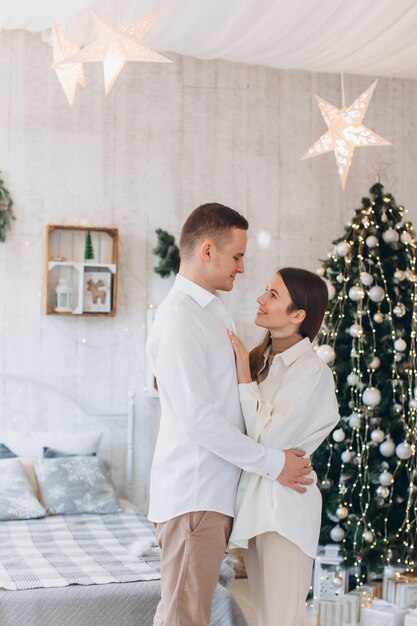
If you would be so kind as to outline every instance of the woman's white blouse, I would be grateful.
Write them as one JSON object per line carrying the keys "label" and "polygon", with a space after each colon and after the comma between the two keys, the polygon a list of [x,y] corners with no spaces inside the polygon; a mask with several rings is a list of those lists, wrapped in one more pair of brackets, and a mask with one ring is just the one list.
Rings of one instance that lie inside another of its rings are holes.
{"label": "woman's white blouse", "polygon": [[[340,419],[332,371],[316,354],[309,339],[305,338],[289,349],[275,356],[266,379],[259,385],[255,382],[239,385],[239,394],[248,435],[266,446],[283,450],[291,448],[303,449],[308,457],[316,450]],[[276,531],[294,543],[309,556],[315,559],[320,530],[322,501],[315,472],[310,474],[315,480],[302,495],[276,481],[271,481],[259,475],[243,472],[239,484],[234,525],[230,541],[230,545],[247,548],[249,539],[265,532]]]}

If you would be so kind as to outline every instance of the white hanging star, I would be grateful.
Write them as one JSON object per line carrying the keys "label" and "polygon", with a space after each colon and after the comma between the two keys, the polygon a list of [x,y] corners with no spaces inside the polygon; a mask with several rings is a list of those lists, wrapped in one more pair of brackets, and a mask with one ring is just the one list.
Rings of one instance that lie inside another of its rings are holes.
{"label": "white hanging star", "polygon": [[172,62],[171,60],[153,51],[141,43],[141,40],[161,16],[162,14],[158,12],[129,25],[118,28],[95,14],[95,18],[99,32],[99,39],[70,57],[71,62],[103,62],[105,85],[105,91],[107,95],[127,61],[144,62]]}
{"label": "white hanging star", "polygon": [[305,159],[315,157],[333,150],[336,158],[337,168],[343,191],[345,187],[355,148],[382,145],[391,145],[391,143],[364,126],[362,122],[378,81],[376,81],[365,91],[348,107],[340,109],[319,97],[315,96],[328,129],[309,149],[301,159]]}
{"label": "white hanging star", "polygon": [[70,105],[73,105],[77,84],[84,86],[85,82],[84,72],[82,63],[68,63],[63,61],[75,53],[79,51],[78,43],[69,41],[56,23],[53,23],[52,27],[53,41],[53,62],[51,66],[55,71]]}

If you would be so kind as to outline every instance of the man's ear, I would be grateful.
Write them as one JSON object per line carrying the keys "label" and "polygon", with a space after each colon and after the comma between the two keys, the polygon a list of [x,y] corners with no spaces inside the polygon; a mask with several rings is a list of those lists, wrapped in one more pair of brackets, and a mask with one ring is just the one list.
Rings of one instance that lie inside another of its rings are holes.
{"label": "man's ear", "polygon": [[205,240],[201,245],[200,250],[200,255],[204,263],[209,263],[211,260],[211,256],[213,248],[213,242],[209,240]]}

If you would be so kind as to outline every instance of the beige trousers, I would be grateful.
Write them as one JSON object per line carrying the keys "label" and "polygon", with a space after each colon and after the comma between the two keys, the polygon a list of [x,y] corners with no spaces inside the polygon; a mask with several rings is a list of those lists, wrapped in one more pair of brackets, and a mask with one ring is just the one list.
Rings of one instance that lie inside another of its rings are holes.
{"label": "beige trousers", "polygon": [[198,511],[180,515],[166,522],[157,524],[157,542],[161,549],[161,599],[154,618],[153,626],[209,626],[210,622],[212,601],[218,579],[220,567],[232,527],[232,518],[220,513],[209,511]]}
{"label": "beige trousers", "polygon": [[293,543],[276,532],[267,532],[250,540],[248,550],[244,550],[244,559],[248,575],[250,589],[256,609],[259,626],[305,626],[306,614],[306,608],[305,604],[311,582],[313,559],[305,554]]}

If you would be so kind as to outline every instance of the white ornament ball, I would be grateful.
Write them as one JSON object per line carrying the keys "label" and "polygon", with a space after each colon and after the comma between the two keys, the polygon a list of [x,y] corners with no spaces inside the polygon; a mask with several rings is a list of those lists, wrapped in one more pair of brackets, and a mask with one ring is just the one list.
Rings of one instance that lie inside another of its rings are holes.
{"label": "white ornament ball", "polygon": [[385,292],[383,288],[379,286],[375,286],[371,287],[369,291],[369,298],[374,302],[382,302],[385,296]]}
{"label": "white ornament ball", "polygon": [[345,440],[346,435],[343,429],[342,430],[341,428],[334,431],[332,436],[335,442],[339,443]]}
{"label": "white ornament ball", "polygon": [[407,442],[403,442],[399,444],[398,444],[396,448],[396,454],[400,459],[404,460],[408,460],[412,455],[412,447]]}
{"label": "white ornament ball", "polygon": [[401,338],[399,338],[394,342],[394,349],[400,352],[404,352],[406,350],[407,346],[407,344],[405,340]]}
{"label": "white ornament ball", "polygon": [[394,278],[399,281],[403,281],[405,278],[405,272],[399,269],[394,272]]}
{"label": "white ornament ball", "polygon": [[347,518],[349,514],[347,507],[343,506],[339,506],[336,511],[336,516],[341,520]]}
{"label": "white ornament ball", "polygon": [[347,377],[347,383],[351,386],[356,386],[359,382],[359,376],[355,372],[351,372]]}
{"label": "white ornament ball", "polygon": [[341,241],[336,245],[335,250],[337,256],[344,257],[349,254],[350,250],[351,252],[351,247],[349,243],[345,241]]}
{"label": "white ornament ball", "polygon": [[374,535],[371,531],[367,530],[363,532],[363,537],[364,541],[368,543],[372,543],[374,539]]}
{"label": "white ornament ball", "polygon": [[376,494],[380,497],[384,499],[388,497],[390,493],[390,491],[388,488],[381,485],[379,485],[376,490]]}
{"label": "white ornament ball", "polygon": [[365,292],[362,287],[358,285],[354,285],[349,289],[349,293],[348,294],[350,299],[354,301],[358,301],[363,299],[365,295]]}
{"label": "white ornament ball", "polygon": [[416,409],[417,407],[417,400],[414,398],[409,401],[409,408],[412,409]]}
{"label": "white ornament ball", "polygon": [[374,370],[379,368],[381,364],[379,357],[374,356],[376,357],[373,357],[369,364],[369,367]]}
{"label": "white ornament ball", "polygon": [[385,436],[385,432],[381,429],[378,428],[378,429],[373,430],[371,433],[371,440],[375,443],[382,443],[384,440]]}
{"label": "white ornament ball", "polygon": [[402,303],[397,303],[393,309],[393,312],[396,317],[401,318],[406,314],[406,308],[404,304]]}
{"label": "white ornament ball", "polygon": [[386,470],[384,470],[379,476],[379,481],[382,486],[387,487],[391,486],[394,480],[394,478],[392,474]]}
{"label": "white ornament ball", "polygon": [[339,526],[334,526],[330,532],[331,539],[335,542],[339,542],[343,540],[345,536],[345,531]]}
{"label": "white ornament ball", "polygon": [[363,402],[366,406],[373,407],[379,405],[381,401],[381,392],[375,387],[369,387],[364,390],[362,397]]}
{"label": "white ornament ball", "polygon": [[396,362],[400,362],[404,357],[405,356],[404,353],[400,352],[398,352],[394,354],[394,361]]}
{"label": "white ornament ball", "polygon": [[374,321],[379,324],[383,323],[384,319],[384,314],[379,311],[378,311],[374,314],[373,319]]}
{"label": "white ornament ball", "polygon": [[383,234],[382,235],[383,238],[386,243],[390,244],[398,242],[399,238],[399,233],[394,229],[390,228],[386,230],[385,230]]}
{"label": "white ornament ball", "polygon": [[333,579],[332,582],[333,586],[335,589],[339,589],[343,586],[344,582],[343,578],[340,574],[336,574]]}
{"label": "white ornament ball", "polygon": [[336,293],[336,290],[334,286],[331,281],[327,280],[326,279],[326,283],[328,291],[328,299],[331,300],[335,297]]}
{"label": "white ornament ball", "polygon": [[353,452],[349,450],[345,450],[341,455],[341,460],[342,458],[343,463],[349,463],[352,461],[354,454]]}
{"label": "white ornament ball", "polygon": [[378,243],[378,238],[373,235],[371,235],[366,238],[366,244],[370,249],[377,247]]}
{"label": "white ornament ball", "polygon": [[327,364],[333,361],[335,357],[335,352],[332,346],[331,346],[327,344],[321,344],[317,349],[317,354],[322,361],[323,361]]}
{"label": "white ornament ball", "polygon": [[338,283],[342,283],[344,278],[345,277],[341,274],[338,274],[336,277],[336,279]]}
{"label": "white ornament ball", "polygon": [[382,456],[386,458],[388,458],[394,455],[396,448],[395,443],[390,437],[379,446],[379,450]]}
{"label": "white ornament ball", "polygon": [[349,416],[349,418],[348,422],[350,427],[353,429],[358,427],[360,423],[360,416],[358,413],[354,412]]}
{"label": "white ornament ball", "polygon": [[402,243],[407,244],[408,244],[412,241],[412,237],[410,233],[406,231],[402,233],[400,238]]}
{"label": "white ornament ball", "polygon": [[361,325],[357,323],[352,324],[349,329],[349,334],[353,337],[361,337],[363,334],[363,329]]}
{"label": "white ornament ball", "polygon": [[370,286],[373,282],[373,276],[370,274],[366,272],[361,272],[360,276],[360,280],[362,284],[366,286]]}

